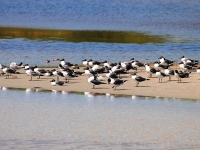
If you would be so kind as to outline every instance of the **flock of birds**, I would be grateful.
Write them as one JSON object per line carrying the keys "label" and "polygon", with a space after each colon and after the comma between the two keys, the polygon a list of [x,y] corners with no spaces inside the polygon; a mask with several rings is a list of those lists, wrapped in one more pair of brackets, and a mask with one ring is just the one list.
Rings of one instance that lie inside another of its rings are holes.
{"label": "flock of birds", "polygon": [[[84,67],[84,71],[75,71],[75,69],[79,69],[79,67],[76,63],[75,65],[65,61],[64,59],[61,59],[57,69],[50,70],[39,68],[35,65],[36,66],[30,66],[27,64],[23,65],[22,62],[19,64],[12,62],[9,67],[4,65],[0,64],[0,68],[2,71],[1,75],[5,75],[6,79],[8,79],[10,75],[14,74],[18,74],[17,70],[24,68],[26,74],[30,76],[30,82],[33,76],[38,76],[39,79],[41,76],[56,77],[50,81],[51,85],[56,86],[61,86],[69,82],[71,78],[75,78],[80,76],[84,74],[88,75],[88,82],[92,84],[92,88],[95,88],[96,85],[107,84],[113,84],[112,88],[115,89],[119,86],[125,83],[128,80],[123,80],[120,75],[123,74],[128,74],[130,70],[134,70],[134,72],[130,73],[131,77],[136,83],[136,87],[139,86],[139,83],[150,79],[154,74],[159,80],[160,83],[164,77],[169,77],[169,82],[172,76],[176,76],[179,83],[182,78],[189,78],[191,71],[195,71],[200,74],[200,66],[198,68],[199,60],[194,60],[187,58],[186,59],[183,55],[180,59],[179,68],[174,70],[171,66],[173,66],[175,62],[165,58],[164,56],[159,57],[159,61],[155,61],[151,66],[147,63],[143,63],[133,58],[126,62],[110,63],[106,61],[102,62],[92,60],[92,59],[88,60],[84,59],[82,63]],[[138,68],[144,68],[147,73],[149,74],[148,78],[143,77],[137,75]],[[99,75],[102,74],[104,73],[107,78],[107,83],[103,82],[104,78],[104,74],[103,76]],[[62,76],[66,81],[58,81]]]}

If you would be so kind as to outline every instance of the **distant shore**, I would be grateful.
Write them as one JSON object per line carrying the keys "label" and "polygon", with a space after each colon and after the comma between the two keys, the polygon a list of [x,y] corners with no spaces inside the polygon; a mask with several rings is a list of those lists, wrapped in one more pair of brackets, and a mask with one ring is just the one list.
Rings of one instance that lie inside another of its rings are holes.
{"label": "distant shore", "polygon": [[[69,83],[66,83],[62,86],[52,86],[49,81],[57,78],[54,76],[49,77],[45,76],[41,76],[39,80],[37,76],[33,77],[32,81],[29,81],[31,77],[26,74],[24,69],[18,70],[19,74],[12,75],[9,79],[5,79],[5,76],[0,76],[0,87],[26,88],[30,88],[39,87],[43,89],[50,90],[64,91],[68,92],[72,91],[83,92],[100,93],[122,95],[142,96],[163,97],[170,98],[193,99],[200,99],[200,93],[199,95],[200,87],[200,75],[195,72],[190,73],[190,78],[183,78],[181,83],[177,83],[177,78],[173,76],[171,81],[168,81],[169,77],[164,77],[161,84],[158,79],[154,74],[150,80],[139,83],[139,87],[136,87],[136,84],[131,77],[131,72],[134,72],[134,70],[130,70],[130,73],[120,75],[123,80],[128,80],[124,84],[118,87],[115,90],[111,87],[114,85],[107,84],[107,78],[105,73],[99,75],[105,77],[102,81],[106,84],[97,85],[93,88],[92,84],[88,83],[87,78],[88,80],[88,75],[84,74],[74,78],[70,79]],[[137,75],[147,78],[149,74],[145,71],[143,67],[137,71]],[[80,69],[74,69],[80,71],[84,71],[82,66]],[[65,81],[64,77],[58,79],[61,81]],[[48,71],[54,68],[46,68]]]}

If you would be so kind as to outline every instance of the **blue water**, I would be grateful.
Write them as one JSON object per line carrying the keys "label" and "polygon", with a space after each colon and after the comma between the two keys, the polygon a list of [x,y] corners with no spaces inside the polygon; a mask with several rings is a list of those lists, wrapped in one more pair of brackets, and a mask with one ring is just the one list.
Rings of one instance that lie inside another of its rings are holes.
{"label": "blue water", "polygon": [[58,93],[30,92],[20,91],[16,92],[4,89],[0,91],[0,119],[1,123],[0,128],[0,143],[1,149],[88,149],[199,149],[200,127],[200,102],[187,100],[167,99],[142,98],[138,97],[134,98],[129,97],[125,98],[121,97],[116,98],[108,96],[92,96],[88,94],[84,95]]}
{"label": "blue water", "polygon": [[[159,56],[163,55],[169,59],[180,61],[180,57],[184,55],[190,58],[199,60],[200,56],[200,3],[197,1],[191,1],[179,0],[173,1],[169,0],[161,1],[149,1],[127,0],[123,1],[119,0],[111,1],[102,0],[98,1],[88,0],[71,1],[61,0],[60,1],[50,0],[33,1],[23,0],[16,1],[12,0],[6,1],[0,0],[0,26],[25,27],[33,28],[77,30],[98,30],[137,31],[155,35],[167,35],[173,38],[172,43],[154,44],[150,43],[144,44],[98,43],[85,42],[77,43],[65,42],[29,40],[25,39],[0,39],[0,54],[1,58],[0,63],[7,65],[13,61],[18,62],[22,61],[30,64],[45,65],[46,59],[60,58],[64,58],[70,62],[80,64],[82,59],[107,60],[112,62],[121,61],[127,61],[133,57],[143,62],[152,61],[157,61]],[[58,64],[53,62],[49,65],[56,65]]]}
{"label": "blue water", "polygon": [[18,63],[22,61],[25,65],[27,63],[30,65],[42,65],[42,66],[46,65],[46,61],[48,58],[51,62],[47,65],[52,65],[57,66],[59,62],[53,62],[52,59],[55,58],[63,58],[67,61],[76,64],[82,65],[82,60],[85,59],[89,60],[90,59],[101,61],[107,60],[109,62],[129,61],[132,57],[143,62],[151,62],[158,61],[159,57],[164,55],[167,58],[175,61],[180,63],[180,57],[183,56],[198,60],[199,60],[200,56],[200,44],[193,44],[189,43],[183,44],[168,44],[170,43],[162,44],[124,44],[100,43],[84,42],[80,43],[60,42],[53,42],[49,41],[43,42],[26,40],[22,39],[12,39],[8,40],[0,39],[0,52],[1,50],[0,57],[1,55],[0,63],[3,64],[8,65],[13,61]]}
{"label": "blue water", "polygon": [[16,1],[12,0],[7,1],[1,0],[0,3],[0,18],[1,22],[0,25],[9,26],[16,26],[33,27],[46,28],[69,29],[76,29],[83,30],[81,29],[96,30],[118,30],[145,31],[160,34],[166,34],[181,35],[191,37],[199,37],[200,24],[200,20],[199,16],[200,12],[200,2],[195,0],[193,1],[178,0],[174,1],[170,0],[161,1],[149,0],[151,1],[129,0],[116,0],[112,1],[102,0],[79,0],[75,1],[65,0],[61,0],[57,1],[53,0],[41,0],[37,1],[21,0]]}
{"label": "blue water", "polygon": [[[103,96],[96,97],[84,95],[53,93],[28,93],[24,91],[6,91],[0,90],[0,145],[1,149],[111,149],[199,149],[200,115],[200,105],[199,101],[146,98],[114,98]],[[184,55],[190,58],[200,60],[200,5],[199,1],[171,0],[163,0],[159,1],[153,0],[148,1],[132,0],[116,0],[112,1],[104,0],[80,0],[76,1],[62,0],[41,0],[37,1],[23,0],[0,0],[0,26],[22,27],[50,29],[83,30],[100,30],[137,31],[146,33],[151,35],[167,35],[174,40],[168,43],[156,44],[151,43],[141,44],[133,44],[89,42],[84,42],[74,43],[70,42],[50,41],[29,40],[24,38],[8,39],[0,39],[0,64],[8,65],[12,62],[20,62],[27,63],[31,65],[46,65],[46,59],[63,58],[72,63],[82,64],[81,59],[91,59],[101,61],[107,60],[110,62],[127,61],[134,58],[144,62],[150,62],[158,60],[158,57],[162,55],[169,59],[179,62],[179,58]],[[47,65],[58,65],[59,62],[51,62]]]}

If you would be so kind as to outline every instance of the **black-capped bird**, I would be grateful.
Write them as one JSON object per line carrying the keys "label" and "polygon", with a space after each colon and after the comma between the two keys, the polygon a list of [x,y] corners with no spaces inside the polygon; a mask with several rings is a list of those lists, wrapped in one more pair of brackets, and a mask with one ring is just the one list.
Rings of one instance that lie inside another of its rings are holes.
{"label": "black-capped bird", "polygon": [[136,73],[134,73],[132,74],[132,78],[136,83],[136,87],[138,87],[139,83],[147,80],[151,80],[150,79],[139,76],[138,77]]}
{"label": "black-capped bird", "polygon": [[118,79],[108,78],[108,84],[113,84],[113,87],[111,88],[114,88],[115,91],[116,88],[117,87],[124,84],[127,80]]}
{"label": "black-capped bird", "polygon": [[88,78],[88,82],[92,84],[93,86],[94,89],[96,84],[97,85],[105,84],[107,83],[101,82],[96,76],[92,76]]}

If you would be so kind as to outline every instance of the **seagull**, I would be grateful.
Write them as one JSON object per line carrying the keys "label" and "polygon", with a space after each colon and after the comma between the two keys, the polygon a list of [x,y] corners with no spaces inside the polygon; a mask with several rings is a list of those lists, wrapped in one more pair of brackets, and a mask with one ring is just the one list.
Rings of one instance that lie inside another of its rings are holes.
{"label": "seagull", "polygon": [[138,87],[139,83],[140,82],[147,81],[145,80],[150,80],[150,79],[139,76],[135,75],[137,74],[135,73],[132,74],[132,79],[136,81],[136,87]]}
{"label": "seagull", "polygon": [[185,64],[185,63],[182,62],[180,63],[179,64],[180,69],[184,69],[182,70],[187,71],[193,69],[193,66]]}
{"label": "seagull", "polygon": [[95,80],[93,79],[100,81],[102,81],[104,79],[103,76],[91,76],[89,77],[90,79],[88,80]]}
{"label": "seagull", "polygon": [[51,85],[56,86],[61,86],[65,83],[61,81],[56,81],[53,79],[49,82],[51,82]]}
{"label": "seagull", "polygon": [[98,74],[94,71],[92,70],[89,70],[89,67],[86,67],[85,70],[85,74],[91,76]]}
{"label": "seagull", "polygon": [[88,65],[88,61],[86,59],[82,60],[82,62],[83,66],[87,67]]}
{"label": "seagull", "polygon": [[96,64],[92,66],[92,70],[95,71],[100,68],[100,66]]}
{"label": "seagull", "polygon": [[146,71],[146,72],[150,73],[149,77],[151,77],[153,76],[151,75],[156,73],[156,69],[152,67],[151,68],[148,64],[144,64]]}
{"label": "seagull", "polygon": [[130,69],[137,70],[137,68],[132,66],[131,62],[120,62],[121,68],[122,66],[123,70],[124,68],[127,73]]}
{"label": "seagull", "polygon": [[15,74],[16,72],[17,71],[6,67],[5,65],[2,70],[4,74],[5,72],[6,76],[6,79],[8,79],[11,74]]}
{"label": "seagull", "polygon": [[177,71],[179,70],[175,70],[174,72],[176,77],[178,78],[178,79],[179,84],[181,82],[181,78],[189,78],[189,74],[192,72],[187,73],[179,72]]}
{"label": "seagull", "polygon": [[187,58],[184,56],[183,56],[180,58],[183,63],[191,63],[198,64],[199,62],[199,60],[194,60]]}
{"label": "seagull", "polygon": [[159,69],[163,69],[167,66],[169,65],[163,65],[157,61],[155,61],[154,64],[154,68]]}
{"label": "seagull", "polygon": [[37,68],[39,67],[35,66],[34,70],[37,74],[38,72],[39,77],[37,78],[39,79],[41,75],[42,77],[44,73],[45,74],[47,71],[46,70],[42,68]]}
{"label": "seagull", "polygon": [[110,69],[114,66],[118,65],[116,64],[118,63],[108,63],[106,59],[103,63],[102,61],[102,63],[104,67],[108,67]]}
{"label": "seagull", "polygon": [[53,76],[53,75],[52,71],[48,70],[47,71],[45,74],[47,77],[52,76]]}
{"label": "seagull", "polygon": [[115,90],[117,86],[123,85],[127,80],[116,79],[108,78],[108,84],[113,84],[113,87],[111,87],[115,89],[113,90]]}
{"label": "seagull", "polygon": [[19,64],[18,64],[14,62],[13,61],[10,65],[10,69],[15,70],[21,69],[22,67],[22,62]]}
{"label": "seagull", "polygon": [[64,77],[63,73],[59,71],[56,70],[56,69],[52,69],[54,70],[51,70],[54,76],[57,76],[57,81],[59,81],[59,77]]}
{"label": "seagull", "polygon": [[122,74],[127,73],[125,69],[120,67],[120,65],[117,65],[113,67],[112,66],[111,71],[117,74],[120,79],[120,74]]}
{"label": "seagull", "polygon": [[160,59],[160,64],[165,65],[166,66],[171,65],[175,62],[170,60],[169,60],[162,56],[158,59]]}
{"label": "seagull", "polygon": [[[99,73],[103,73],[106,69],[106,67],[99,67],[95,69],[94,72]],[[93,67],[96,66],[95,64]]]}
{"label": "seagull", "polygon": [[159,79],[159,82],[162,82],[162,78],[163,78],[167,75],[159,70],[156,71],[156,75]]}
{"label": "seagull", "polygon": [[34,70],[35,66],[30,66],[27,64],[24,65],[24,70],[29,70],[30,69]]}
{"label": "seagull", "polygon": [[61,59],[60,62],[60,63],[63,67],[67,64],[66,63],[65,59]]}
{"label": "seagull", "polygon": [[164,70],[165,75],[168,76],[169,76],[169,81],[171,81],[171,76],[174,76],[174,70],[170,70],[168,66],[166,66]]}
{"label": "seagull", "polygon": [[143,67],[144,65],[144,64],[136,60],[132,60],[131,64],[133,68],[135,68],[136,71],[138,68],[139,67]]}
{"label": "seagull", "polygon": [[93,65],[100,65],[101,63],[102,62],[94,61],[91,59],[88,61],[88,65],[91,67],[93,67]]}
{"label": "seagull", "polygon": [[31,76],[31,79],[28,81],[32,81],[32,76],[38,76],[40,75],[31,68],[30,69],[26,69],[26,74]]}
{"label": "seagull", "polygon": [[96,84],[97,85],[106,84],[106,83],[99,81],[96,76],[92,76],[88,78],[88,82],[92,84],[93,86],[94,89]]}
{"label": "seagull", "polygon": [[69,82],[70,77],[71,78],[78,77],[71,69],[65,69],[62,71],[64,78],[65,76],[66,82],[70,83]]}
{"label": "seagull", "polygon": [[115,79],[119,78],[116,73],[111,71],[111,70],[108,71],[110,72],[105,75],[109,78],[111,78]]}

